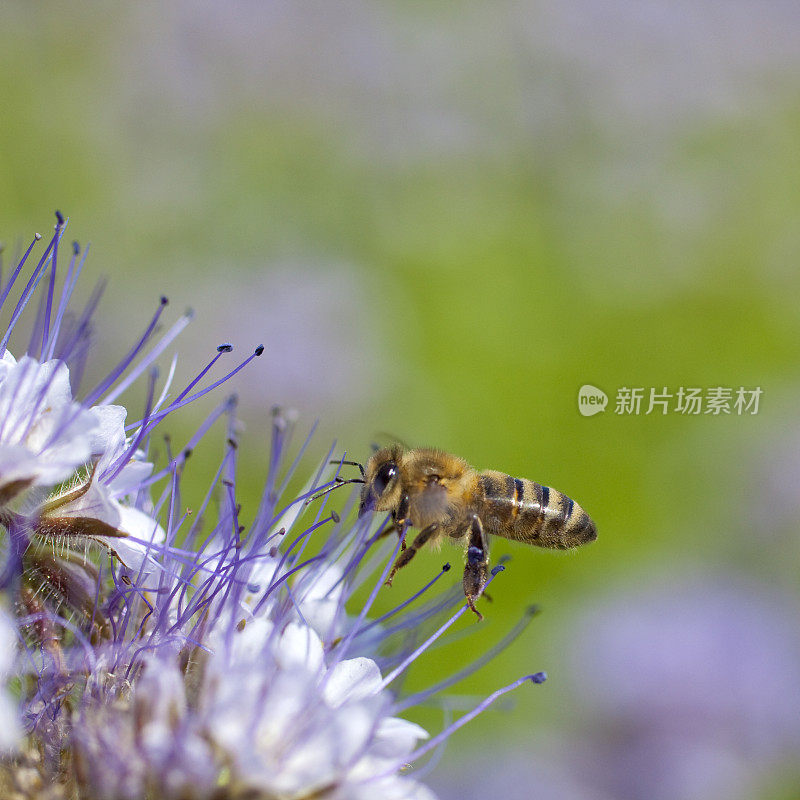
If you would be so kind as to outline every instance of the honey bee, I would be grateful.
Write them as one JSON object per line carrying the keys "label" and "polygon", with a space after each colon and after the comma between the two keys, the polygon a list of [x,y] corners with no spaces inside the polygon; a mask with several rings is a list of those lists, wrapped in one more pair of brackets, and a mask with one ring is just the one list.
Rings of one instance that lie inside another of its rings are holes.
{"label": "honey bee", "polygon": [[488,574],[488,536],[493,535],[549,549],[569,549],[595,540],[597,536],[595,524],[585,511],[570,498],[558,491],[526,479],[516,478],[495,470],[477,471],[460,457],[435,449],[406,449],[399,444],[376,451],[363,468],[356,462],[340,462],[355,464],[362,470],[363,486],[360,499],[359,516],[372,511],[392,512],[393,527],[400,536],[407,526],[421,529],[409,546],[403,544],[387,581],[390,586],[397,571],[407,565],[423,545],[448,538],[463,545],[465,549],[463,588],[469,607],[482,619],[475,603],[482,593]]}

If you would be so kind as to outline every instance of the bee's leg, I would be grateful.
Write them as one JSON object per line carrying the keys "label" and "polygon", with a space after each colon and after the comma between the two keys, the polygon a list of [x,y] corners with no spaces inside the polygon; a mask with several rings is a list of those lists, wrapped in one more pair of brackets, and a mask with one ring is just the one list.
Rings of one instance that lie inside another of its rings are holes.
{"label": "bee's leg", "polygon": [[397,571],[409,563],[417,552],[439,528],[438,523],[433,523],[421,531],[415,538],[412,544],[399,555],[384,585],[390,586]]}
{"label": "bee's leg", "polygon": [[469,531],[469,542],[466,555],[466,562],[463,579],[464,592],[470,609],[482,620],[482,616],[475,606],[475,602],[481,595],[487,579],[488,569],[488,545],[481,521],[477,515],[473,515]]}
{"label": "bee's leg", "polygon": [[397,509],[393,514],[393,521],[383,530],[377,535],[377,539],[379,540],[395,531],[401,539],[401,552],[405,551],[406,547],[405,538],[403,534],[403,530],[408,522],[407,517],[409,506],[409,500],[408,495],[403,495]]}
{"label": "bee's leg", "polygon": [[395,512],[395,519],[399,525],[402,525],[405,521],[408,514],[410,503],[409,496],[406,494],[402,496]]}
{"label": "bee's leg", "polygon": [[403,534],[403,530],[406,525],[410,504],[410,500],[408,495],[404,494],[401,499],[396,512],[395,513],[395,523],[397,527],[398,536],[401,537],[401,541],[400,550],[402,554],[407,548]]}

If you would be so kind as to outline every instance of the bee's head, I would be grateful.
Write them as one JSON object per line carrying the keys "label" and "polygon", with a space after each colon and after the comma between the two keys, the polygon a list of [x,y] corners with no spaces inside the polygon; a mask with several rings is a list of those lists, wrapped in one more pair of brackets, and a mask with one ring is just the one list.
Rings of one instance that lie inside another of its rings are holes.
{"label": "bee's head", "polygon": [[365,483],[361,493],[361,500],[359,510],[359,517],[370,510],[387,511],[395,509],[399,503],[402,490],[400,480],[399,462],[401,454],[398,448],[385,448],[375,453],[368,461],[365,468]]}

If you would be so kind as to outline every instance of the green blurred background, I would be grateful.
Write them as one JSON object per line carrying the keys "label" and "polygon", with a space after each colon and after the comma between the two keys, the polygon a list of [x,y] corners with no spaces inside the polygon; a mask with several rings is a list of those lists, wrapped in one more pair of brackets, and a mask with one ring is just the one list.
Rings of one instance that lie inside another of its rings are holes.
{"label": "green blurred background", "polygon": [[[186,376],[222,340],[244,353],[263,340],[266,355],[237,379],[247,433],[242,451],[245,507],[257,499],[272,404],[295,406],[306,426],[319,417],[318,455],[335,436],[351,457],[367,458],[371,441],[387,435],[456,452],[474,463],[549,484],[573,496],[597,521],[600,540],[577,553],[555,554],[497,541],[491,555],[514,557],[483,606],[488,621],[454,646],[434,652],[411,684],[420,687],[495,642],[532,601],[544,612],[508,651],[457,689],[480,697],[526,672],[547,669],[548,683],[516,693],[512,710],[490,712],[455,736],[430,781],[443,798],[493,795],[487,774],[519,775],[503,796],[573,798],[795,797],[800,720],[797,515],[800,511],[800,426],[797,418],[800,342],[800,8],[792,2],[599,2],[386,3],[76,3],[5,3],[0,14],[0,236],[9,246],[49,227],[55,207],[71,217],[67,237],[93,243],[86,273],[112,276],[100,321],[97,375],[120,355],[163,293],[198,313],[180,348]],[[704,713],[675,723],[656,683],[621,717],[597,666],[621,658],[617,672],[634,663],[629,684],[642,677],[637,655],[682,649],[687,658],[666,680],[691,686],[699,673],[724,679],[756,646],[737,626],[737,600],[771,609],[753,624],[775,634],[764,662],[783,671],[751,676],[764,690],[751,707],[739,702],[735,680],[715,728],[703,728]],[[762,387],[758,415],[615,414],[616,393],[620,387]],[[698,620],[723,586],[735,588],[730,616],[694,628],[694,603],[670,640],[660,636],[674,598],[695,597]],[[688,737],[670,761],[651,762],[624,743],[660,735],[673,724]],[[422,554],[395,582],[395,600],[432,574],[454,552]],[[577,391],[587,383],[609,395],[607,411],[589,418],[578,414]],[[581,649],[595,609],[622,645],[600,635],[596,653]],[[659,610],[636,627],[615,626],[614,609],[651,606]],[[749,734],[764,727],[781,732],[757,748]],[[442,714],[430,710],[420,719],[435,731]],[[194,420],[185,415],[175,437],[187,437]],[[665,790],[658,776],[686,774]]]}

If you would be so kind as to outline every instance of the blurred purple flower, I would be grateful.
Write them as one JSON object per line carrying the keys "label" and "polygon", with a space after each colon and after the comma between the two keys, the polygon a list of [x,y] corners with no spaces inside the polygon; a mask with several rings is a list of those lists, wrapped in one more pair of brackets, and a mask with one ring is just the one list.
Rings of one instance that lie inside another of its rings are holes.
{"label": "blurred purple flower", "polygon": [[[376,387],[385,382],[383,361],[378,354],[383,344],[383,328],[371,315],[367,288],[353,266],[310,258],[272,264],[266,273],[261,267],[256,274],[226,274],[210,279],[197,287],[193,302],[199,313],[206,309],[212,311],[205,332],[213,337],[222,336],[233,341],[265,340],[270,343],[271,357],[259,370],[246,372],[242,379],[258,391],[243,392],[242,413],[256,414],[263,384],[269,385],[273,393],[312,416],[333,412],[353,415],[374,403]],[[247,407],[246,396],[252,396],[253,410]]]}
{"label": "blurred purple flower", "polygon": [[800,748],[800,614],[795,599],[736,574],[694,574],[671,576],[608,597],[571,626],[566,648],[570,654],[572,681],[568,690],[575,701],[573,714],[564,714],[561,730],[550,730],[522,748],[504,747],[502,770],[491,774],[484,759],[473,753],[448,774],[441,769],[434,784],[444,800],[487,795],[520,800],[668,800],[752,800],[757,797],[771,797],[777,781],[798,779],[797,756]]}
{"label": "blurred purple flower", "polygon": [[666,579],[610,599],[586,617],[574,640],[573,657],[575,689],[597,726],[575,765],[578,774],[617,797],[679,800],[752,797],[776,767],[791,765],[800,749],[800,613],[794,600],[735,574],[718,574]]}

